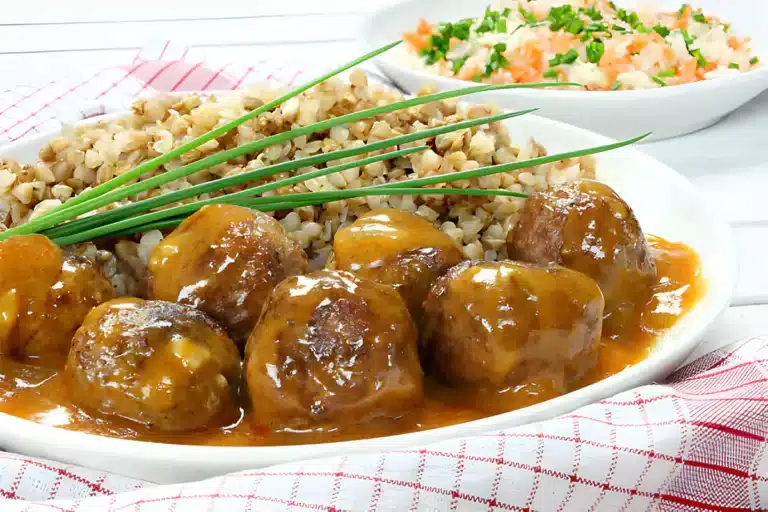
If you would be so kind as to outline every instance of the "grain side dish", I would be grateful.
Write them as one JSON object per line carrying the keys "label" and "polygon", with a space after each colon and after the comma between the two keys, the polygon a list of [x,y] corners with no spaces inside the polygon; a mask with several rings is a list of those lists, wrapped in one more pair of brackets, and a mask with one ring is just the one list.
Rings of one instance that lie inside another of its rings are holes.
{"label": "grain side dish", "polygon": [[[134,102],[131,114],[121,119],[77,128],[68,127],[44,146],[36,163],[23,165],[7,157],[0,162],[0,222],[7,229],[39,216],[86,189],[96,186],[243,114],[276,97],[280,91],[256,88],[220,96],[163,96]],[[424,196],[372,196],[307,207],[277,214],[284,228],[308,253],[315,269],[324,266],[335,232],[373,208],[392,207],[408,211],[428,220],[458,243],[466,258],[505,258],[505,237],[516,221],[526,199],[511,197]],[[534,140],[512,141],[502,122],[461,130],[409,145],[430,144],[430,149],[406,158],[388,160],[299,183],[279,193],[312,192],[349,189],[400,181],[412,176],[424,177],[544,156],[547,150]],[[285,161],[362,145],[437,126],[482,117],[499,111],[493,106],[464,104],[448,100],[399,111],[308,136],[302,136],[254,155],[235,159],[139,196],[136,200]],[[205,144],[160,168],[167,171],[209,155],[300,126],[402,99],[403,95],[386,88],[369,87],[365,74],[355,70],[349,83],[333,79],[242,125],[228,135]],[[450,183],[447,187],[501,188],[525,193],[539,191],[594,176],[594,157],[584,157],[512,172]],[[160,231],[150,231],[137,241],[125,240],[118,242],[112,251],[98,250],[92,242],[76,248],[101,263],[121,293],[135,292],[142,284],[149,252],[162,238]],[[290,172],[271,176],[270,181],[289,177]],[[226,191],[213,192],[214,197]]]}
{"label": "grain side dish", "polygon": [[621,90],[654,88],[684,84],[747,72],[761,65],[760,58],[751,51],[749,38],[734,34],[729,23],[684,3],[677,11],[666,12],[644,9],[633,11],[607,0],[573,0],[566,2],[547,0],[498,0],[493,6],[489,6],[481,17],[434,24],[422,19],[414,30],[403,35],[406,44],[400,53],[402,60],[409,66],[443,76],[478,82],[499,84],[567,81],[581,84],[588,90]]}

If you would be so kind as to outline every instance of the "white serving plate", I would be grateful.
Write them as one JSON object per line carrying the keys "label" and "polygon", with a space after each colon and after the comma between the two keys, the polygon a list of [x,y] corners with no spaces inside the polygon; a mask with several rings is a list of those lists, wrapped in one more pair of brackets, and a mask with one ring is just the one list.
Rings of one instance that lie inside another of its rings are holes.
{"label": "white serving plate", "polygon": [[[700,301],[667,335],[660,339],[648,358],[635,366],[602,381],[555,399],[519,410],[459,425],[396,436],[358,441],[312,445],[269,447],[211,447],[174,445],[115,439],[54,428],[0,413],[0,448],[7,450],[105,470],[157,482],[182,482],[245,469],[261,467],[296,460],[400,448],[486,431],[511,427],[554,417],[625,390],[662,378],[679,365],[695,348],[705,330],[728,305],[735,284],[736,266],[730,229],[714,206],[685,178],[663,164],[634,148],[624,148],[598,156],[598,177],[616,189],[634,209],[645,231],[673,241],[681,241],[695,249],[700,256],[704,276],[708,281],[707,291]],[[585,130],[540,117],[529,115],[507,121],[513,140],[522,141],[532,135],[553,153],[609,143],[610,139]],[[0,155],[15,157],[23,162],[33,161],[44,142],[58,133],[48,133],[27,138],[0,149]],[[91,123],[114,115],[86,121]]]}
{"label": "white serving plate", "polygon": [[[623,139],[639,133],[652,132],[655,140],[686,134],[713,124],[768,88],[768,36],[761,24],[768,16],[768,3],[742,0],[697,0],[694,5],[733,24],[733,33],[753,36],[752,47],[764,64],[758,69],[734,76],[677,86],[627,91],[600,91],[529,89],[494,91],[474,96],[474,100],[495,103],[506,109],[519,110],[536,107],[541,115],[582,127],[614,138]],[[481,16],[485,6],[490,0],[408,0],[383,8],[367,16],[362,23],[360,39],[367,51],[401,38],[403,33],[414,29],[420,17],[434,22]],[[406,47],[400,46],[384,54],[376,60],[377,66],[391,79],[407,92],[414,95],[425,84],[434,84],[441,90],[476,85],[470,82],[435,75],[402,65],[397,52],[404,52]],[[654,5],[666,10],[679,10],[681,0],[661,0],[654,2],[638,0],[616,0],[620,7],[636,8],[640,5]]]}

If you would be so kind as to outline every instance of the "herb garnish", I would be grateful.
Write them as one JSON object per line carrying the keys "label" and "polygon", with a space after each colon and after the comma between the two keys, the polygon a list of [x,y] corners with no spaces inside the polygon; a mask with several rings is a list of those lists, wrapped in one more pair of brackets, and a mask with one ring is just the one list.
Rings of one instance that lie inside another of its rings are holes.
{"label": "herb garnish", "polygon": [[708,24],[708,20],[707,19],[703,13],[695,13],[692,15],[692,19],[700,23]]}
{"label": "herb garnish", "polygon": [[602,57],[605,51],[604,43],[599,39],[595,39],[589,43],[586,48],[586,55],[589,62],[597,64]]}
{"label": "herb garnish", "polygon": [[739,64],[732,62],[728,64],[728,68],[731,69],[740,69],[740,68]]}
{"label": "herb garnish", "polygon": [[512,11],[508,8],[506,8],[501,12],[492,10],[487,6],[483,19],[476,29],[476,33],[482,33],[495,31],[500,32],[506,32],[506,19]]}
{"label": "herb garnish", "polygon": [[430,36],[429,41],[429,46],[418,53],[425,58],[426,64],[430,65],[444,59],[450,48],[450,40],[453,36],[461,40],[468,40],[470,35],[470,29],[473,19],[466,19],[453,23],[443,23],[439,25],[439,30]]}
{"label": "herb garnish", "polygon": [[525,9],[521,6],[518,6],[518,11],[528,24],[533,24],[538,23],[538,21],[534,15],[530,12]]}
{"label": "herb garnish", "polygon": [[457,75],[461,69],[468,59],[468,56],[464,56],[460,58],[453,61],[452,68],[454,75]]}
{"label": "herb garnish", "polygon": [[503,54],[507,47],[506,43],[498,43],[493,46],[493,50],[490,55],[483,74],[484,77],[488,77],[495,71],[509,65],[509,62]]}
{"label": "herb garnish", "polygon": [[549,66],[552,67],[559,65],[566,64],[571,64],[578,59],[579,55],[575,49],[571,49],[565,53],[560,53],[556,54],[553,58],[549,60]]}
{"label": "herb garnish", "polygon": [[614,91],[619,89],[622,85],[622,83],[617,80],[611,85],[610,90]]}
{"label": "herb garnish", "polygon": [[668,85],[662,80],[662,79],[657,76],[652,76],[651,79],[658,84],[663,87]]}
{"label": "herb garnish", "polygon": [[694,49],[690,51],[690,53],[693,57],[697,59],[697,65],[700,67],[705,67],[708,65],[708,61],[706,59],[701,53],[700,49]]}
{"label": "herb garnish", "polygon": [[676,73],[674,69],[666,69],[668,70],[663,70],[658,73],[657,76],[662,77],[674,77]]}
{"label": "herb garnish", "polygon": [[555,69],[551,69],[544,72],[543,75],[544,78],[558,79],[559,77],[558,73]]}
{"label": "herb garnish", "polygon": [[652,29],[662,37],[665,38],[670,34],[670,30],[662,25],[658,24],[652,27]]}
{"label": "herb garnish", "polygon": [[759,58],[756,56],[750,59],[749,63],[753,65],[758,63],[759,62]]}

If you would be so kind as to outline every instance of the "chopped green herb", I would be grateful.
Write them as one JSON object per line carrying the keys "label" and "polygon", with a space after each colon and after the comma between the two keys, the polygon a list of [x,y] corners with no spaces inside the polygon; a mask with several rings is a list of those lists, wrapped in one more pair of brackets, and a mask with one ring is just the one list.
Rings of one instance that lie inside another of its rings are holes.
{"label": "chopped green herb", "polygon": [[688,4],[683,4],[679,10],[678,9],[677,19],[681,19],[683,14],[684,13],[686,9]]}
{"label": "chopped green herb", "polygon": [[700,23],[708,24],[708,20],[707,19],[704,15],[703,13],[695,13],[692,15],[692,19]]}
{"label": "chopped green herb", "polygon": [[617,80],[611,85],[610,90],[614,91],[619,89],[622,85],[622,83]]}
{"label": "chopped green herb", "polygon": [[662,25],[658,24],[653,27],[653,30],[657,33],[662,37],[665,38],[670,34],[670,30]]}
{"label": "chopped green herb", "polygon": [[657,76],[662,77],[674,77],[676,73],[674,69],[666,69],[668,70],[663,70],[659,72]]}
{"label": "chopped green herb", "polygon": [[498,43],[493,46],[493,50],[490,55],[484,70],[483,76],[488,77],[497,70],[509,65],[509,62],[503,53],[507,49],[507,45],[504,43]]}
{"label": "chopped green herb", "polygon": [[638,24],[634,26],[634,28],[638,33],[642,33],[646,34],[652,32],[652,30],[641,23],[638,23]]}
{"label": "chopped green herb", "polygon": [[463,66],[466,62],[468,58],[468,56],[464,56],[454,61],[452,65],[452,70],[455,76],[456,75],[457,75]]}
{"label": "chopped green herb", "polygon": [[697,59],[697,65],[700,67],[706,67],[708,64],[708,62],[701,53],[700,49],[694,49],[690,51],[690,53],[693,57]]}
{"label": "chopped green herb", "polygon": [[729,63],[728,66],[729,69],[740,69],[740,68],[739,64],[735,63],[731,62],[733,63]]}
{"label": "chopped green herb", "polygon": [[683,29],[680,32],[684,40],[686,47],[690,54],[690,50],[689,46],[696,40],[696,37],[689,34],[687,30]]}
{"label": "chopped green herb", "polygon": [[592,35],[597,32],[605,33],[604,34],[605,37],[612,37],[613,35],[605,24],[601,23],[593,23],[584,28],[584,30],[587,34]]}
{"label": "chopped green herb", "polygon": [[552,67],[563,64],[570,64],[577,60],[579,56],[578,52],[574,49],[570,49],[567,53],[559,53],[554,56],[549,62],[549,66]]}
{"label": "chopped green herb", "polygon": [[558,7],[553,7],[550,11],[547,18],[550,22],[550,29],[553,31],[557,31],[569,24],[572,20],[577,19],[578,16],[569,3]]}
{"label": "chopped green herb", "polygon": [[472,77],[472,81],[475,82],[480,82],[482,77],[479,75],[475,75]]}
{"label": "chopped green herb", "polygon": [[461,40],[469,40],[471,27],[474,21],[473,19],[464,19],[457,22],[453,23],[452,36],[457,38]]}
{"label": "chopped green herb", "polygon": [[592,7],[591,8],[583,9],[584,8],[579,9],[579,12],[583,12],[586,16],[587,15],[591,20],[596,21],[604,19],[602,15],[596,8]]}
{"label": "chopped green herb", "polygon": [[450,38],[455,37],[461,40],[469,40],[470,28],[473,22],[473,19],[466,19],[453,23],[443,23],[439,25],[438,31],[430,36],[429,41],[429,46],[418,53],[425,58],[426,63],[430,65],[442,60],[450,49]]}
{"label": "chopped green herb", "polygon": [[749,63],[753,65],[758,63],[759,62],[759,58],[756,56],[750,59]]}
{"label": "chopped green herb", "polygon": [[582,32],[584,28],[584,24],[582,20],[577,18],[575,18],[569,22],[566,28],[566,31],[572,34],[578,34]]}
{"label": "chopped green herb", "polygon": [[589,62],[597,64],[602,57],[605,51],[604,43],[600,39],[595,39],[589,43],[586,48],[586,52],[587,58]]}
{"label": "chopped green herb", "polygon": [[525,9],[521,6],[518,6],[518,11],[523,18],[524,18],[527,23],[532,24],[537,23],[538,21],[534,15],[530,12]]}
{"label": "chopped green herb", "polygon": [[551,69],[544,72],[543,75],[544,78],[558,79],[559,76],[556,70]]}
{"label": "chopped green herb", "polygon": [[633,28],[640,23],[639,17],[636,12],[627,11],[624,9],[619,9],[617,12],[617,17],[622,21],[628,24]]}
{"label": "chopped green herb", "polygon": [[579,38],[581,42],[584,42],[588,41],[591,37],[590,33],[586,32]]}
{"label": "chopped green herb", "polygon": [[610,28],[616,31],[622,33],[627,31],[627,29],[621,25],[613,24]]}
{"label": "chopped green herb", "polygon": [[662,80],[662,79],[657,76],[651,76],[652,80],[658,84],[663,87],[668,85]]}
{"label": "chopped green herb", "polygon": [[[483,19],[476,29],[476,33],[483,33],[496,31],[501,32],[506,32],[506,19],[511,11],[508,8],[501,12],[492,10],[487,6]],[[503,26],[503,30],[499,30],[500,26]],[[504,23],[499,23],[504,19]]]}
{"label": "chopped green herb", "polygon": [[724,32],[728,32],[730,29],[731,25],[727,23],[726,23],[722,25],[723,29]]}

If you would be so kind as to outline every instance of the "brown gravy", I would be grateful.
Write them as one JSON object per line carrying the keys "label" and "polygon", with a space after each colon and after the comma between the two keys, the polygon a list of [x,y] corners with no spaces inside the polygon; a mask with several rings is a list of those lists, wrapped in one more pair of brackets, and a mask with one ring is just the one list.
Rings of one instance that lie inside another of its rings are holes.
{"label": "brown gravy", "polygon": [[[56,371],[19,364],[0,358],[0,411],[51,426],[119,438],[168,443],[202,445],[259,446],[320,443],[385,436],[435,428],[464,422],[531,405],[555,397],[553,393],[538,383],[533,382],[507,390],[501,400],[491,400],[496,406],[488,408],[489,397],[468,396],[428,379],[425,388],[426,399],[422,407],[407,413],[401,418],[375,424],[360,425],[342,432],[318,429],[309,431],[271,432],[249,421],[247,411],[241,410],[240,418],[225,427],[173,434],[154,432],[131,421],[91,416],[68,401],[66,389]],[[603,338],[600,343],[597,364],[585,378],[572,387],[577,389],[610,376],[644,359],[652,348],[657,337],[674,325],[681,316],[691,309],[704,292],[706,284],[701,276],[698,255],[687,246],[650,236],[648,240],[656,259],[658,274],[648,300],[625,330]]]}

